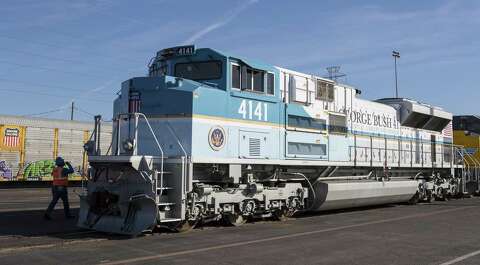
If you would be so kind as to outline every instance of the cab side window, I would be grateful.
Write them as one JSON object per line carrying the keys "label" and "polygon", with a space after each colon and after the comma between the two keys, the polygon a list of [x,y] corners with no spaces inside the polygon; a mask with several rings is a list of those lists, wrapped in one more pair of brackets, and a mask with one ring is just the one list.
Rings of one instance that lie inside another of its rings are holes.
{"label": "cab side window", "polygon": [[267,94],[274,95],[274,74],[272,73],[267,73]]}
{"label": "cab side window", "polygon": [[240,89],[241,88],[240,83],[241,78],[240,75],[240,67],[241,66],[232,64],[232,88]]}
{"label": "cab side window", "polygon": [[274,95],[275,91],[275,81],[274,73],[268,72],[263,70],[251,68],[244,65],[241,66],[237,64],[231,63],[231,87],[235,89],[270,95]]}
{"label": "cab side window", "polygon": [[332,83],[326,82],[324,80],[320,80],[318,79],[316,83],[316,99],[327,101],[334,101],[335,97],[335,93],[334,86]]}

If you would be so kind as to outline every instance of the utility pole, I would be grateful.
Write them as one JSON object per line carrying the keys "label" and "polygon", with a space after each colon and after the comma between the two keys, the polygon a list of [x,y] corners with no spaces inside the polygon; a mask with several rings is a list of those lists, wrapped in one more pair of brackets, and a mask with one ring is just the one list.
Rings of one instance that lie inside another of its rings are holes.
{"label": "utility pole", "polygon": [[400,58],[400,53],[397,51],[393,50],[392,53],[393,58],[394,56],[395,70],[395,97],[398,98],[398,89],[397,72],[397,58]]}
{"label": "utility pole", "polygon": [[326,68],[328,73],[329,73],[328,78],[331,80],[335,80],[333,81],[337,82],[338,78],[344,77],[347,75],[345,74],[340,72],[340,66],[331,66]]}
{"label": "utility pole", "polygon": [[71,104],[71,111],[70,120],[72,120],[73,122],[74,114],[74,101],[72,101]]}

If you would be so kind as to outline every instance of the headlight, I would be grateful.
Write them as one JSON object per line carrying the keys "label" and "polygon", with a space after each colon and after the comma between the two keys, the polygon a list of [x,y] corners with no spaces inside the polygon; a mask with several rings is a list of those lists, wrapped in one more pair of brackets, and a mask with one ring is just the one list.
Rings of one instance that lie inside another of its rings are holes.
{"label": "headlight", "polygon": [[123,149],[126,151],[132,151],[133,149],[133,141],[130,139],[128,139],[124,141],[123,144]]}

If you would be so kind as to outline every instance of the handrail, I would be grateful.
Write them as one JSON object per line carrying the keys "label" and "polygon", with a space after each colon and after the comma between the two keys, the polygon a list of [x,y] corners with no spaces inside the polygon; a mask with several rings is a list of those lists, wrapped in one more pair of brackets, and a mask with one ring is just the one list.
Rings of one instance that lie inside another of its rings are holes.
{"label": "handrail", "polygon": [[[147,125],[148,126],[151,133],[154,138],[155,141],[161,153],[161,157],[163,161],[164,158],[164,154],[163,149],[162,149],[160,144],[153,130],[153,129],[150,124],[147,117],[142,113],[134,113],[134,115],[142,116],[145,120]],[[136,131],[139,128],[135,128]],[[163,172],[163,169],[162,170]]]}
{"label": "handrail", "polygon": [[[124,113],[122,114],[118,114],[119,121],[118,125],[121,125],[120,124],[121,117],[125,116],[130,117],[130,116],[134,116],[136,121],[140,116],[145,120],[148,127],[154,139],[161,154],[161,156],[162,160],[165,156],[164,157],[164,152],[149,122],[147,117],[142,113]],[[117,132],[117,141],[119,141],[120,126],[118,126]],[[137,125],[134,129],[134,134],[136,134],[138,129]],[[137,147],[138,147],[135,141],[135,145],[134,147],[136,152]],[[119,150],[117,150],[118,154]]]}
{"label": "handrail", "polygon": [[[156,143],[161,155],[160,170],[160,180],[163,184],[164,164],[165,155],[163,149],[160,144],[148,119],[143,113],[125,113],[123,114],[118,114],[117,135],[117,154],[119,153],[120,129],[120,124],[122,116],[126,116],[130,119],[131,116],[134,116],[135,120],[134,134],[135,136],[133,150],[133,154],[137,156],[137,152],[138,144],[137,146],[138,128],[138,120],[141,116],[145,121]],[[158,175],[155,178],[155,185],[152,186],[152,191],[157,195],[158,181]],[[155,197],[158,199],[158,196]]]}
{"label": "handrail", "polygon": [[177,135],[174,132],[172,127],[171,129],[171,126],[168,120],[166,120],[166,123],[167,127],[172,135],[176,139],[177,143],[180,147],[181,148],[183,153],[186,158],[187,154]]}
{"label": "handrail", "polygon": [[[469,153],[466,153],[467,156],[475,165],[473,169],[473,173],[476,181],[478,182],[478,171],[480,166],[480,162],[473,156]],[[471,178],[470,179],[471,181]]]}
{"label": "handrail", "polygon": [[[373,159],[373,156],[370,155],[370,153],[377,153],[381,156],[384,152],[386,156],[390,152],[395,158],[390,159],[393,163],[397,163],[402,161],[401,157],[403,152],[406,152],[411,155],[410,162],[417,164],[414,160],[414,154],[417,154],[421,156],[427,154],[431,154],[435,153],[443,156],[446,153],[442,152],[426,151],[405,150],[407,149],[397,148],[374,147],[366,146],[361,146],[349,145],[349,154],[351,161],[364,162],[376,162],[377,159]],[[351,150],[357,151],[358,150],[364,150],[366,151],[371,150],[371,152],[363,158],[359,159],[358,152],[354,152],[353,158]],[[452,144],[439,144],[439,146],[448,147],[457,147]],[[442,159],[441,164],[450,163],[443,159]],[[450,162],[453,162],[453,158],[452,156]],[[383,162],[379,160],[378,162]]]}

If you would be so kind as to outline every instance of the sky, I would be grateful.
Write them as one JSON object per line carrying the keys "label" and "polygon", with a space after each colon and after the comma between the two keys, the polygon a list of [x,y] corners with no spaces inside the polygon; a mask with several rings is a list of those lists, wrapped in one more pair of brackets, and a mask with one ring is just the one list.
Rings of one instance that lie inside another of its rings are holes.
{"label": "sky", "polygon": [[399,95],[438,106],[456,114],[480,114],[480,33],[480,1],[400,1],[335,1],[207,0],[201,1],[165,0],[137,1],[115,0],[46,0],[3,0],[0,11],[0,114],[25,115],[54,118],[69,119],[71,102],[75,104],[74,119],[91,121],[93,114],[100,114],[108,120],[112,115],[112,102],[120,88],[121,82],[132,77],[146,75],[148,62],[159,49],[185,44],[212,48],[290,69],[326,77],[326,67],[336,65],[347,75],[343,81],[360,89],[364,98],[373,99],[394,96],[395,88],[393,50],[399,51],[401,56],[398,60],[398,79]]}

